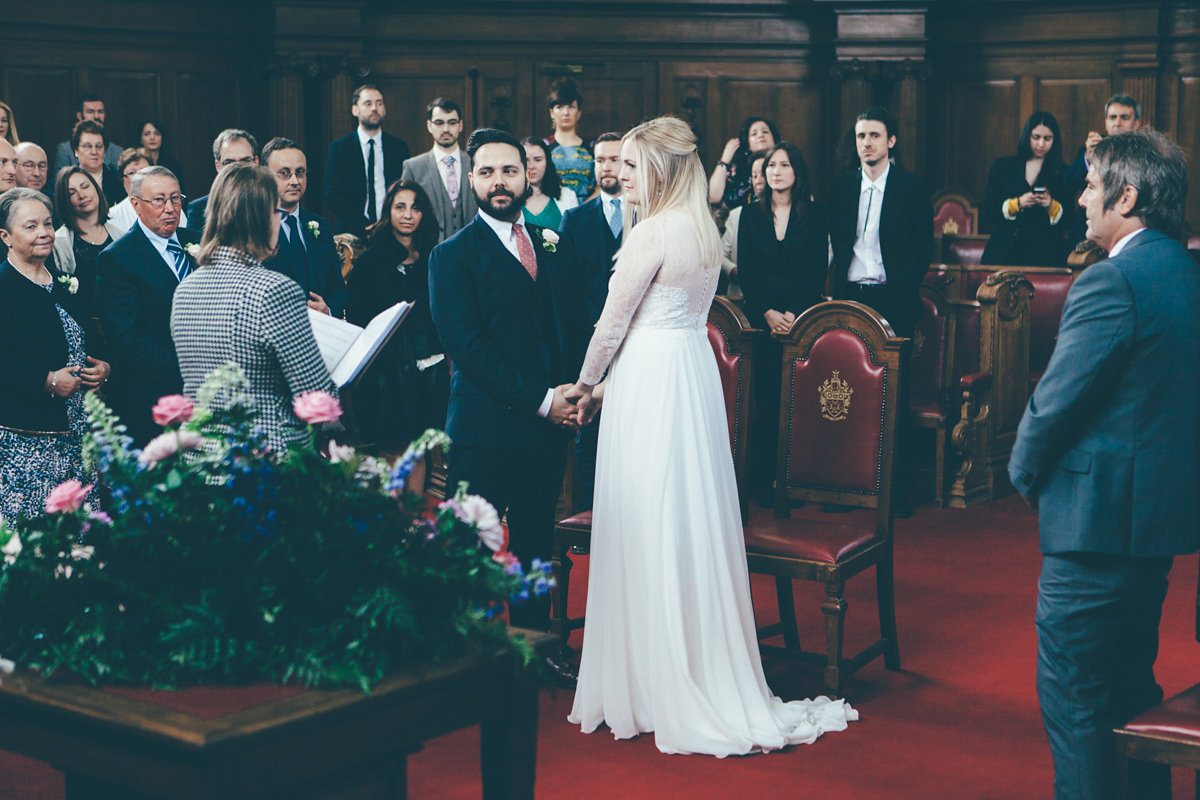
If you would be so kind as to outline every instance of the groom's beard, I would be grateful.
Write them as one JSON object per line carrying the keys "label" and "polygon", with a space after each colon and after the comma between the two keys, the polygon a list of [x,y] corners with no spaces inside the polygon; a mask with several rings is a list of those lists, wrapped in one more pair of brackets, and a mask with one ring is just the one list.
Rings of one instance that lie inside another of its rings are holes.
{"label": "groom's beard", "polygon": [[507,222],[515,222],[520,218],[521,212],[526,201],[532,194],[532,188],[528,183],[520,196],[500,187],[494,189],[485,196],[476,195],[478,205],[486,213],[494,218]]}

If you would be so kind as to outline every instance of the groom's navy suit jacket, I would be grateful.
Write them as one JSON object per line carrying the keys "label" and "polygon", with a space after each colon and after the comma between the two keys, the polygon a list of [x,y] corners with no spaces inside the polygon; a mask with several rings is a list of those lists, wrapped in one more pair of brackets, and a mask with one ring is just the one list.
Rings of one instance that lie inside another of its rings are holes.
{"label": "groom's navy suit jacket", "polygon": [[576,380],[590,333],[583,311],[577,283],[570,268],[557,253],[548,251],[541,227],[526,225],[538,263],[538,282],[533,281],[517,258],[508,251],[487,223],[479,217],[432,250],[429,261],[430,300],[434,322],[453,370],[446,431],[456,445],[483,448],[531,448],[543,446],[565,433],[537,414],[549,388]]}

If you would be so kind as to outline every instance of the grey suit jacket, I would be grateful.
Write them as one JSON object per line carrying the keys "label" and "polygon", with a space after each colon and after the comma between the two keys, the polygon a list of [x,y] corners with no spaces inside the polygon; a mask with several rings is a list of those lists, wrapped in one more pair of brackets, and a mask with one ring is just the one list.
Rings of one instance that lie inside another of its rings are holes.
{"label": "grey suit jacket", "polygon": [[439,170],[439,165],[435,160],[435,154],[431,151],[407,159],[403,164],[402,179],[411,179],[420,184],[430,198],[439,222],[439,243],[452,236],[474,219],[477,211],[476,198],[469,184],[468,175],[471,169],[471,161],[464,150],[460,150],[463,163],[459,164],[460,188],[458,204],[452,207]]}
{"label": "grey suit jacket", "polygon": [[1140,231],[1117,256],[1090,266],[1075,283],[1067,298],[1055,351],[1022,419],[1008,468],[1013,484],[1037,506],[1040,517],[1040,545],[1043,553],[1094,552],[1140,557],[1176,555],[1196,551],[1200,534],[1200,327],[1200,271],[1180,243],[1155,230]]}

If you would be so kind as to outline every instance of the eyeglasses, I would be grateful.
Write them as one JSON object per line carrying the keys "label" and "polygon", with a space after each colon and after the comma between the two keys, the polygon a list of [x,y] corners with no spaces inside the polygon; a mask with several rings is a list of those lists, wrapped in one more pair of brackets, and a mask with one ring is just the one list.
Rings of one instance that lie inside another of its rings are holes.
{"label": "eyeglasses", "polygon": [[219,163],[222,168],[230,165],[239,163],[246,164],[253,164],[256,159],[252,156],[236,159],[222,159]]}
{"label": "eyeglasses", "polygon": [[136,196],[132,198],[148,204],[153,208],[158,209],[162,209],[169,203],[173,206],[182,206],[186,199],[184,195],[178,193],[168,196],[157,196],[149,199]]}
{"label": "eyeglasses", "polygon": [[297,169],[293,172],[291,169],[287,168],[282,169],[274,173],[279,180],[286,181],[291,179],[293,175],[297,178],[305,178],[307,174],[307,169],[302,167]]}
{"label": "eyeglasses", "polygon": [[105,145],[101,143],[80,143],[77,149],[85,151],[101,151],[105,149]]}
{"label": "eyeglasses", "polygon": [[31,170],[46,171],[48,168],[48,162],[38,162],[26,161],[24,162],[19,162],[19,166],[27,170]]}

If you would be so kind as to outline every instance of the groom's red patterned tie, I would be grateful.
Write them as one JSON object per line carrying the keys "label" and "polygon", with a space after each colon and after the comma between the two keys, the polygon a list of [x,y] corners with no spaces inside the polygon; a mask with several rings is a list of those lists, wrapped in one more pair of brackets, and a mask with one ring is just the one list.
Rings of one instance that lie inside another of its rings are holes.
{"label": "groom's red patterned tie", "polygon": [[525,231],[523,226],[514,223],[512,227],[512,236],[516,241],[519,259],[531,278],[536,282],[538,269],[536,258],[529,238]]}

